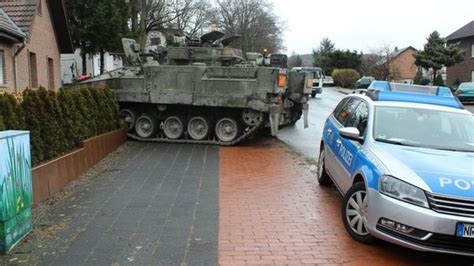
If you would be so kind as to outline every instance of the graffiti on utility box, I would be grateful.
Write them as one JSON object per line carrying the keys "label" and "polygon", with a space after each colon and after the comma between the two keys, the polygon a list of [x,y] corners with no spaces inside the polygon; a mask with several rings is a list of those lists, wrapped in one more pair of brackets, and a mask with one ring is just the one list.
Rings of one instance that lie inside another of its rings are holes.
{"label": "graffiti on utility box", "polygon": [[27,234],[32,230],[31,215],[31,210],[33,198],[32,186],[31,163],[29,133],[25,131],[4,131],[0,133],[0,226],[0,252],[4,253],[9,251],[15,245]]}

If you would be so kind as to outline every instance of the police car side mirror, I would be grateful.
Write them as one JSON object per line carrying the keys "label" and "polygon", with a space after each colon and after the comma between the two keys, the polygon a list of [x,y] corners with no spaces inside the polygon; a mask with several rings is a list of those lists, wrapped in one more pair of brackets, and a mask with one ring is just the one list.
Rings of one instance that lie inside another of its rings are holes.
{"label": "police car side mirror", "polygon": [[340,131],[339,132],[341,136],[342,137],[346,139],[353,140],[358,142],[363,143],[364,139],[364,138],[360,136],[360,133],[358,129],[354,127],[347,127],[340,129]]}

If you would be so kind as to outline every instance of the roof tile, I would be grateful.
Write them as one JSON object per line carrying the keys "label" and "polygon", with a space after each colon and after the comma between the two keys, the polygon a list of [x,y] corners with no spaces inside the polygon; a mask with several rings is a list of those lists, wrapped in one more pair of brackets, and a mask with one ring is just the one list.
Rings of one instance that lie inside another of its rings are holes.
{"label": "roof tile", "polygon": [[21,30],[11,19],[1,8],[0,10],[0,30],[12,35],[17,38],[21,40],[23,40],[26,36],[27,35],[23,32]]}
{"label": "roof tile", "polygon": [[464,26],[446,37],[446,39],[450,41],[464,38],[472,36],[474,36],[474,20]]}
{"label": "roof tile", "polygon": [[30,29],[33,22],[37,6],[37,0],[0,0],[0,7],[13,21],[24,33],[29,34]]}

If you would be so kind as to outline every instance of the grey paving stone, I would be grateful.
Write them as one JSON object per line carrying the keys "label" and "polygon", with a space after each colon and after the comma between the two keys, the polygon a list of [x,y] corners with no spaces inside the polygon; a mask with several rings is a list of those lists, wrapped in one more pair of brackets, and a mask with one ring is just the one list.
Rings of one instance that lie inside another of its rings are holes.
{"label": "grey paving stone", "polygon": [[[164,144],[129,142],[123,152],[117,157],[115,162],[93,177],[70,197],[52,209],[49,222],[54,223],[63,220],[68,221],[64,229],[52,241],[42,243],[42,247],[32,251],[29,263],[44,265],[110,265],[115,262],[121,265],[174,265],[184,263],[188,265],[217,265],[219,193],[219,148],[210,146]],[[33,246],[37,243],[29,243]]]}

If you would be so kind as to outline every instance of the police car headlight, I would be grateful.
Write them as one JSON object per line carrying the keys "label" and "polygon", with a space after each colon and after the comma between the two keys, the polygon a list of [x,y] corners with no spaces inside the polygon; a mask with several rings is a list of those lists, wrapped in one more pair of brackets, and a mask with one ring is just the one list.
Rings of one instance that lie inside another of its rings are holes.
{"label": "police car headlight", "polygon": [[381,193],[394,198],[413,204],[424,207],[429,208],[429,205],[426,197],[424,191],[412,185],[391,176],[383,176],[381,179],[380,187],[379,189]]}

